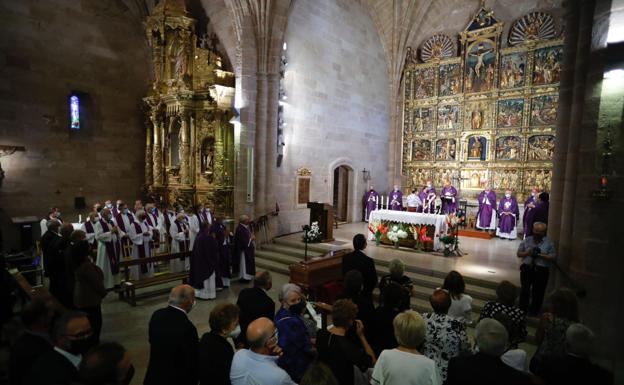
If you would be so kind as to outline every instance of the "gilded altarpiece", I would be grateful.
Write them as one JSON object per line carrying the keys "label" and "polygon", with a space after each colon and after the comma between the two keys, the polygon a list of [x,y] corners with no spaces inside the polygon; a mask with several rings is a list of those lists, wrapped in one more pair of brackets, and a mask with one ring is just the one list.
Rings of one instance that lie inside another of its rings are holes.
{"label": "gilded altarpiece", "polygon": [[156,202],[181,205],[187,209],[196,204],[209,203],[219,216],[233,217],[234,163],[234,130],[231,123],[234,92],[234,74],[223,70],[221,66],[222,60],[214,48],[209,46],[206,38],[198,39],[195,30],[196,21],[188,15],[183,2],[163,1],[156,6],[146,22],[146,33],[152,52],[154,79],[152,90],[144,100],[146,105],[146,196]]}
{"label": "gilded altarpiece", "polygon": [[[503,23],[495,18],[492,12],[482,7],[458,37],[459,51],[455,48],[448,37],[437,35],[426,41],[420,51],[421,63],[411,53],[406,62],[403,79],[402,173],[412,187],[422,187],[430,177],[436,186],[441,186],[445,178],[451,178],[456,186],[460,186],[465,196],[474,196],[489,182],[498,191],[509,188],[526,195],[534,185],[546,190],[551,188],[553,155],[556,136],[555,129],[562,55],[562,35],[555,30],[555,22],[547,12],[532,12],[515,21],[510,30],[507,44],[502,41]],[[444,47],[435,44],[444,41]]]}

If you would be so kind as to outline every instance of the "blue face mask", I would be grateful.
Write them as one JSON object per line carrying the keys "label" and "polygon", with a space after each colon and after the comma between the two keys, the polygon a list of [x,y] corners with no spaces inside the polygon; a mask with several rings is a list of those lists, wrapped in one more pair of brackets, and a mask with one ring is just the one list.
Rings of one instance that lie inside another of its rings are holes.
{"label": "blue face mask", "polygon": [[156,208],[152,208],[151,211],[152,214],[155,214],[156,212]]}
{"label": "blue face mask", "polygon": [[123,213],[126,214],[128,214],[129,211],[128,208],[124,208],[126,209],[123,209]]}

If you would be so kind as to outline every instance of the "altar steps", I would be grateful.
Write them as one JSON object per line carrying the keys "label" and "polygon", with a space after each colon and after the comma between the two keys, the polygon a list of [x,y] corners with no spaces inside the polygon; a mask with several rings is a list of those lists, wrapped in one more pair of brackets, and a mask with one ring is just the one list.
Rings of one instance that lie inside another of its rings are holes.
{"label": "altar steps", "polygon": [[[298,263],[304,259],[304,245],[294,240],[276,238],[274,244],[266,244],[256,251],[256,267],[289,276],[289,264]],[[429,297],[435,288],[441,287],[447,272],[429,270],[413,266],[406,266],[406,275],[413,280],[415,292],[411,300],[411,307],[418,312],[431,312]],[[464,277],[466,284],[466,293],[473,298],[473,310],[472,319],[477,322],[479,314],[486,302],[496,298],[495,289],[498,283],[471,277]],[[323,255],[329,251],[346,247],[339,245],[311,244],[308,248],[308,256],[311,257]],[[535,331],[538,322],[536,318],[529,317],[527,321],[529,334],[528,343],[533,343]],[[389,274],[387,261],[375,260],[378,276]],[[378,288],[373,295],[378,298]]]}

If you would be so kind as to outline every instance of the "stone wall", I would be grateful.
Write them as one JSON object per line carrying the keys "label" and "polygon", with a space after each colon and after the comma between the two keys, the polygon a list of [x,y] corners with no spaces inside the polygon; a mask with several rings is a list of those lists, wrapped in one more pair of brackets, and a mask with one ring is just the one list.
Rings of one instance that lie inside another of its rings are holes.
{"label": "stone wall", "polygon": [[288,45],[287,54],[289,63],[286,70],[286,92],[288,98],[284,108],[286,126],[284,134],[285,148],[283,166],[276,171],[275,189],[280,209],[280,233],[296,232],[308,219],[308,210],[295,207],[295,186],[297,169],[304,166],[312,171],[310,200],[332,203],[333,181],[333,168],[346,164],[352,169],[349,199],[349,219],[360,220],[361,200],[366,187],[362,177],[362,169],[371,170],[372,181],[380,192],[390,188],[386,170],[388,153],[389,97],[386,63],[380,40],[371,19],[355,0],[301,0],[293,3],[285,36]]}
{"label": "stone wall", "polygon": [[[90,206],[95,200],[120,198],[130,200],[138,197],[144,176],[144,152],[145,138],[142,114],[140,110],[141,98],[146,94],[150,71],[148,49],[140,19],[134,15],[119,1],[77,1],[71,0],[43,1],[25,0],[21,1],[1,0],[0,5],[0,115],[0,144],[24,145],[27,151],[1,158],[6,175],[0,194],[0,220],[4,230],[6,248],[11,247],[15,237],[9,222],[10,217],[29,215],[43,216],[50,205],[60,206],[66,220],[75,221],[74,197],[82,195]],[[83,100],[83,129],[70,133],[68,97],[73,90],[88,94]]]}

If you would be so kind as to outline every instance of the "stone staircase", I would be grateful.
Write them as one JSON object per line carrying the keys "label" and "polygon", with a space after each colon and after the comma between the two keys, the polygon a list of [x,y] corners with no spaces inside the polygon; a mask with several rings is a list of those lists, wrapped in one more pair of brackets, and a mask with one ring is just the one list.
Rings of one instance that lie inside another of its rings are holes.
{"label": "stone staircase", "polygon": [[[263,245],[260,249],[256,250],[256,267],[289,276],[289,265],[300,262],[304,260],[304,244],[296,240],[284,238],[276,238],[273,243]],[[405,275],[411,278],[414,284],[415,294],[411,300],[412,308],[419,312],[431,312],[429,297],[434,289],[442,286],[444,278],[448,272],[424,269],[416,266],[406,266]],[[479,314],[487,301],[495,299],[497,282],[463,276],[466,283],[466,293],[473,298],[473,321],[478,320]],[[308,257],[320,256],[330,251],[350,247],[350,245],[336,246],[325,244],[308,244]],[[533,344],[536,326],[539,321],[535,318],[529,317],[527,321],[528,335],[527,344]],[[376,268],[379,276],[389,274],[388,261],[375,260]],[[378,295],[377,288],[374,295]]]}

